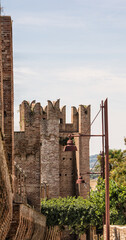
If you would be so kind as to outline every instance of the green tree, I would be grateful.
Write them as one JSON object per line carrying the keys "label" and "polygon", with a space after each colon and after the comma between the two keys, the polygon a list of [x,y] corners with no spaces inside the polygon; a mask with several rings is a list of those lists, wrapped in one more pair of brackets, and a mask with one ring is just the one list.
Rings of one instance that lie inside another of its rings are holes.
{"label": "green tree", "polygon": [[42,203],[41,208],[41,212],[45,215],[47,216],[47,226],[53,226],[58,225],[62,230],[65,225],[66,225],[70,228],[72,233],[81,234],[87,229],[90,224],[90,211],[91,205],[89,201],[82,198],[83,197],[74,198],[76,197],[72,197],[62,198],[60,197],[57,199],[43,200]]}
{"label": "green tree", "polygon": [[[121,151],[119,148],[119,150],[115,149],[110,149],[109,152],[109,167],[110,175],[110,179],[112,179],[120,185],[121,184],[125,185],[126,187],[126,149],[125,151]],[[101,155],[98,155],[97,158],[98,160],[94,170],[96,173],[97,171],[100,172],[101,170],[101,163],[102,159]]]}
{"label": "green tree", "polygon": [[[125,186],[121,184],[120,185],[116,182],[114,180],[110,179],[109,184],[109,188],[110,206],[110,222],[112,225],[115,224],[123,225],[126,224],[126,186]],[[92,210],[93,208],[95,218],[94,219],[94,223],[92,220],[92,224],[98,226],[96,227],[102,228],[103,222],[102,216],[104,215],[105,211],[105,181],[99,177],[96,191],[91,191],[91,193],[89,199],[89,200],[92,204]]]}
{"label": "green tree", "polygon": [[111,150],[109,151],[109,155],[110,171],[110,178],[117,182],[119,185],[122,184],[126,186],[126,151],[116,150]]}
{"label": "green tree", "polygon": [[[102,229],[103,225],[103,216],[105,212],[105,183],[103,179],[99,178],[97,187],[96,191],[91,191],[90,195],[86,200],[81,197],[76,198],[74,197],[61,198],[56,199],[44,200],[42,202],[41,212],[47,216],[47,226],[53,226],[58,225],[62,229],[66,224],[71,230],[71,232],[81,235],[88,229],[90,225],[96,226],[98,229]],[[110,220],[111,224],[119,224],[123,225],[126,224],[126,186],[122,185],[119,186],[115,181],[111,179],[110,182]]]}

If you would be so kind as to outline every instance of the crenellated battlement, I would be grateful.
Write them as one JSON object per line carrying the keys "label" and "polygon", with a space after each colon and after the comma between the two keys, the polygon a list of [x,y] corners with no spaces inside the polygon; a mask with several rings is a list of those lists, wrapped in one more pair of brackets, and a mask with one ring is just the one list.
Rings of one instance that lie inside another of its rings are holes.
{"label": "crenellated battlement", "polygon": [[47,112],[47,119],[59,119],[60,117],[60,107],[59,109],[60,100],[59,99],[56,101],[52,102],[49,100],[48,99]]}
{"label": "crenellated battlement", "polygon": [[44,107],[41,106],[39,102],[37,104],[35,100],[30,103],[27,101],[23,101],[21,105],[20,106],[20,125],[21,131],[25,131],[26,128],[31,126],[36,127],[37,127],[38,123],[40,125],[41,120],[54,120],[59,119],[59,124],[60,132],[77,132],[84,133],[88,127],[90,122],[90,105],[87,106],[83,105],[79,105],[78,109],[74,106],[71,107],[71,123],[66,123],[66,105],[61,108],[60,107],[60,101],[59,99],[56,101],[51,102],[53,101],[48,100],[48,104]]}
{"label": "crenellated battlement", "polygon": [[79,105],[79,107],[78,109],[74,106],[71,107],[71,123],[66,123],[66,106],[63,107],[60,112],[60,131],[63,132],[78,132],[82,133],[83,129],[87,130],[86,129],[88,125],[89,127],[90,119],[90,105],[87,106],[83,105]]}
{"label": "crenellated battlement", "polygon": [[20,105],[20,129],[21,131],[25,131],[26,128],[30,126],[36,126],[41,123],[40,122],[40,121],[42,117],[45,117],[45,115],[43,111],[43,109],[40,104],[41,103],[36,103],[36,101],[35,100],[30,103],[28,101],[24,100]]}
{"label": "crenellated battlement", "polygon": [[78,122],[79,128],[79,133],[86,134],[84,133],[89,134],[90,134],[90,105],[87,106],[83,105],[79,105],[78,113],[79,117],[79,124]]}
{"label": "crenellated battlement", "polygon": [[40,120],[43,119],[43,120],[48,119],[60,119],[60,113],[59,102],[59,98],[57,101],[53,102],[52,103],[49,99],[48,101],[48,105],[43,108],[40,103],[36,103],[36,101],[35,100],[30,103],[28,101],[24,100],[20,105],[20,127],[21,131],[25,131],[25,128],[31,126],[33,126],[38,123],[36,122],[40,123]]}
{"label": "crenellated battlement", "polygon": [[61,124],[65,124],[66,122],[66,106],[63,106],[60,110],[60,122]]}

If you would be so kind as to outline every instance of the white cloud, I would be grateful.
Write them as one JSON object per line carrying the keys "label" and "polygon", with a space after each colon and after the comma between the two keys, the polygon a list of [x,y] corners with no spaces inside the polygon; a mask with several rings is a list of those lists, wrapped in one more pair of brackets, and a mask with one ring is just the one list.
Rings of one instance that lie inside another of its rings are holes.
{"label": "white cloud", "polygon": [[[109,70],[104,70],[93,68],[86,67],[60,68],[46,69],[48,68],[34,69],[29,68],[25,67],[27,68],[15,68],[15,74],[16,84],[23,84],[23,81],[26,85],[30,83],[28,81],[33,82],[33,87],[36,83],[39,85],[43,84],[44,81],[44,85],[48,85],[49,82],[51,82],[55,81],[54,85],[58,83],[57,82],[64,84],[68,84],[72,83],[73,87],[73,88],[80,84],[84,86],[89,91],[99,91],[103,94],[107,92],[108,94],[125,93],[126,85],[126,73],[124,74],[117,75],[116,73],[112,72]],[[31,87],[32,89],[32,84]]]}
{"label": "white cloud", "polygon": [[34,80],[37,75],[37,71],[36,73],[33,69],[26,67],[14,67],[14,71],[15,83],[19,85],[20,84],[22,85],[24,83],[29,83],[29,81]]}
{"label": "white cloud", "polygon": [[85,26],[85,25],[82,19],[78,16],[77,17],[73,16],[69,16],[61,14],[60,15],[56,13],[50,13],[45,14],[45,13],[40,16],[37,15],[37,16],[33,14],[33,15],[15,16],[15,25],[19,25],[35,27],[53,27],[70,28],[80,28]]}

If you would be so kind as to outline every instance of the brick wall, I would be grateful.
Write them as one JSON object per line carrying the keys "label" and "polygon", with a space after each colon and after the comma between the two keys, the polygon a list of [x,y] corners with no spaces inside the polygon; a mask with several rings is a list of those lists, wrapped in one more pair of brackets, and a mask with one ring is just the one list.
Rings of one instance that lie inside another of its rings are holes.
{"label": "brick wall", "polygon": [[26,180],[26,185],[27,199],[28,203],[32,206],[34,206],[37,211],[40,211],[40,205],[41,183],[41,171],[40,150],[40,126],[41,112],[41,108],[40,104],[36,104],[32,103],[31,106],[28,102],[24,101],[20,106],[21,118],[20,123],[21,121],[21,130],[25,130],[20,132],[15,132],[14,136],[15,146],[15,161],[19,166],[23,170],[24,170],[27,177]]}
{"label": "brick wall", "polygon": [[[85,199],[90,190],[89,183],[90,185],[90,176],[86,173],[89,172],[89,137],[74,137],[75,143],[77,149],[76,153],[68,152],[63,152],[63,147],[60,147],[60,184],[61,182],[60,189],[61,195],[63,196],[70,195],[68,196],[78,195],[83,196]],[[74,134],[72,135],[86,134],[90,134],[90,106],[85,107],[87,106],[80,105],[78,110],[74,107],[72,107],[71,112],[71,124],[66,124],[65,120],[63,120],[61,124],[60,125],[60,137],[65,138],[69,136],[67,135]],[[81,185],[76,185],[76,181],[80,173],[85,181],[87,182],[86,186],[85,188],[83,184]],[[64,119],[65,113],[65,107],[61,112],[60,119]]]}
{"label": "brick wall", "polygon": [[57,227],[49,227],[51,228],[46,227],[46,231],[45,238],[44,240],[53,240],[53,239],[57,240],[61,240],[61,233],[59,227],[55,226]]}
{"label": "brick wall", "polygon": [[[71,116],[71,124],[66,124],[66,109],[65,105],[61,110],[59,107],[59,99],[55,102],[48,101],[48,105],[43,109],[38,102],[37,105],[34,100],[31,104],[24,100],[20,107],[20,124],[21,132],[15,133],[15,160],[23,170],[25,170],[27,177],[27,182],[26,186],[28,190],[28,196],[30,201],[34,202],[33,198],[36,196],[31,194],[35,191],[36,186],[41,189],[39,197],[44,197],[48,195],[49,198],[61,196],[63,197],[70,196],[74,196],[79,194],[85,198],[89,192],[89,175],[86,173],[89,172],[89,137],[75,137],[75,142],[77,146],[77,153],[68,152],[64,152],[62,144],[60,144],[60,138],[65,139],[70,134],[90,134],[90,106],[86,107],[80,104],[78,111],[75,107],[72,107]],[[76,186],[76,180],[81,173],[86,182],[86,188],[83,186]],[[37,158],[33,152],[38,153]],[[37,179],[39,179],[38,185],[33,185],[37,183]],[[38,191],[35,195],[38,196]],[[32,174],[35,172],[37,175]]]}
{"label": "brick wall", "polygon": [[23,203],[27,204],[27,199],[26,184],[27,175],[26,174],[19,166],[19,165],[16,164],[16,162],[14,162],[15,164],[15,171],[14,186],[14,202]]}
{"label": "brick wall", "polygon": [[[71,152],[64,152],[64,145],[63,147],[60,143],[60,166],[59,172],[60,184],[60,196],[63,197],[72,196],[76,196],[76,181],[77,177],[75,153]],[[69,136],[65,133],[63,134],[60,133],[60,137],[63,139],[64,139]]]}
{"label": "brick wall", "polygon": [[3,240],[5,239],[7,234],[10,227],[10,225],[12,217],[12,194],[8,169],[6,158],[5,150],[4,146],[4,142],[2,141],[1,132],[0,134],[0,239]]}
{"label": "brick wall", "polygon": [[5,133],[4,137],[8,159],[7,164],[8,162],[9,173],[11,177],[14,173],[13,163],[14,159],[14,134],[13,111],[13,97],[14,99],[13,90],[13,63],[12,44],[12,26],[11,17],[7,16],[0,16],[1,28],[1,37],[2,57],[2,73],[3,85],[1,89],[2,89],[3,93],[3,106],[4,128],[3,132]]}
{"label": "brick wall", "polygon": [[[85,188],[83,184],[82,183],[79,187],[79,195],[84,197],[85,199],[90,190],[90,175],[87,174],[88,171],[89,173],[89,142],[90,138],[88,137],[83,137],[83,136],[79,138],[76,138],[75,142],[77,142],[78,150],[78,155],[77,159],[78,165],[78,170],[79,176],[81,172],[81,174],[83,178],[86,182],[87,183],[85,186]],[[89,135],[90,133],[90,106],[86,107],[80,104],[78,113],[79,115],[79,133],[81,134],[85,134]]]}
{"label": "brick wall", "polygon": [[46,217],[41,214],[38,213],[34,210],[23,204],[14,204],[13,209],[13,218],[11,223],[11,227],[7,237],[7,239],[20,240],[34,240],[38,239],[41,240],[45,240],[46,221]]}
{"label": "brick wall", "polygon": [[59,99],[58,101],[53,103],[49,101],[46,109],[47,113],[47,119],[42,119],[41,126],[41,163],[42,169],[41,167],[42,175],[42,184],[44,183],[48,185],[49,187],[49,197],[51,198],[55,197],[59,197]]}
{"label": "brick wall", "polygon": [[4,132],[4,112],[3,97],[3,78],[2,63],[2,42],[1,29],[2,31],[1,27],[2,19],[0,16],[0,127],[2,131],[3,134]]}

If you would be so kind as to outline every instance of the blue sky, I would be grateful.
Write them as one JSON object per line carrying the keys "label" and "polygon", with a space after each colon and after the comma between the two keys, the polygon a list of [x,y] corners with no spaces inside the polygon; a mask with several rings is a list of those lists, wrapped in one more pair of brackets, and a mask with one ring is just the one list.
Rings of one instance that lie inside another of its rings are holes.
{"label": "blue sky", "polygon": [[[78,107],[79,104],[91,104],[91,118],[93,119],[99,108],[101,101],[108,97],[109,105],[109,142],[110,148],[118,148],[125,149],[123,138],[126,136],[126,1],[122,0],[66,0],[35,0],[25,0],[19,1],[13,0],[9,1],[5,0],[1,2],[4,7],[4,14],[11,15],[13,22],[14,78],[15,86],[15,129],[18,129],[19,116],[18,109],[19,104],[25,99],[31,101],[35,99],[45,106],[48,100],[52,100],[61,99],[61,106],[67,105],[67,120],[70,121],[70,106],[74,106]],[[91,154],[99,152],[101,145],[101,141],[92,139],[91,142]],[[92,129],[92,133],[98,133],[100,130],[100,119],[97,120]]]}

